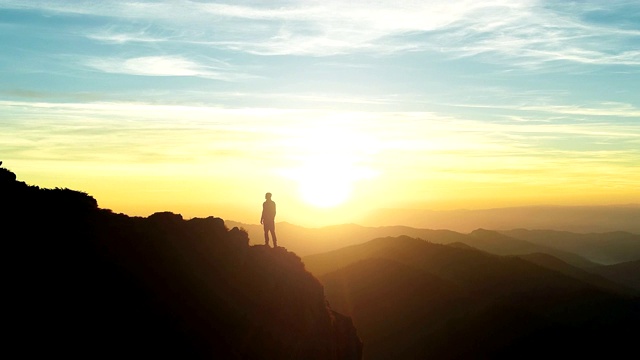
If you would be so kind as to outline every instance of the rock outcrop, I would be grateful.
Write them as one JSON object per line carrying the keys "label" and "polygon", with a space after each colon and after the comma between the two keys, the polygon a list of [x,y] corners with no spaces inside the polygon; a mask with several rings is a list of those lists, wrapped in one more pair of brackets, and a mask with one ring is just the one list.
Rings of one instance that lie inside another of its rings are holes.
{"label": "rock outcrop", "polygon": [[350,319],[332,310],[326,301],[322,285],[305,268],[299,257],[283,248],[250,245],[246,232],[237,228],[227,229],[222,219],[213,217],[184,220],[180,215],[169,212],[157,213],[145,218],[128,216],[99,208],[95,199],[87,194],[67,189],[43,189],[17,181],[13,172],[0,168],[0,209],[2,216],[2,238],[8,260],[5,267],[10,275],[4,291],[11,315],[5,327],[13,331],[8,342],[24,357],[59,355],[72,358],[154,357],[248,359],[361,359],[362,344]]}

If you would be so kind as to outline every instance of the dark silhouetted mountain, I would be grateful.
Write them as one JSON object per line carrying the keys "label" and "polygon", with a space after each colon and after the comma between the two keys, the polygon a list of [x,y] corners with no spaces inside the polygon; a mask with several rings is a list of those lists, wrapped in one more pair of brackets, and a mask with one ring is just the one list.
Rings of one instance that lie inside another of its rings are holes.
{"label": "dark silhouetted mountain", "polygon": [[[615,281],[609,277],[598,275],[593,268],[586,270],[572,266],[561,260],[548,254],[540,253],[531,253],[533,254],[519,255],[518,257],[548,269],[559,272],[566,275],[584,282],[611,292],[621,294],[632,294],[636,293],[632,286],[628,286],[614,275]],[[597,268],[605,268],[608,266],[601,266]]]}
{"label": "dark silhouetted mountain", "polygon": [[501,231],[502,234],[542,246],[551,247],[556,249],[573,253],[581,256],[599,264],[609,265],[629,261],[640,260],[640,234],[634,234],[620,231],[603,233],[591,233],[583,234],[560,231],[542,230],[534,230],[516,229],[518,230]]}
{"label": "dark silhouetted mountain", "polygon": [[628,205],[596,206],[537,206],[498,208],[492,209],[439,211],[412,209],[386,209],[373,211],[370,215],[357,222],[369,226],[392,226],[400,224],[417,228],[449,229],[460,232],[469,232],[479,228],[506,230],[519,228],[532,229],[548,229],[581,233],[623,231],[640,234],[640,204],[630,204]]}
{"label": "dark silhouetted mountain", "polygon": [[460,242],[453,242],[446,245],[453,247],[467,250],[471,250],[476,249],[471,246],[467,244]]}
{"label": "dark silhouetted mountain", "polygon": [[498,256],[474,249],[443,245],[407,237],[387,237],[321,254],[304,257],[305,266],[323,282],[328,299],[334,309],[352,317],[364,343],[364,359],[421,359],[426,358],[449,359],[540,358],[553,356],[619,356],[635,349],[634,345],[640,313],[640,299],[610,291],[559,271],[546,268],[513,256]]}
{"label": "dark silhouetted mountain", "polygon": [[299,257],[283,248],[274,249],[263,246],[249,246],[248,234],[236,228],[228,229],[222,219],[213,217],[184,220],[181,215],[168,212],[153,214],[147,218],[131,217],[99,208],[95,199],[84,193],[66,189],[43,189],[17,181],[15,175],[6,169],[0,169],[1,227],[6,262],[3,291],[5,308],[4,327],[11,336],[5,336],[6,351],[22,358],[62,357],[73,358],[288,359],[361,359],[362,346],[351,319],[332,310],[327,303],[322,285],[305,268]]}
{"label": "dark silhouetted mountain", "polygon": [[640,290],[640,260],[638,260],[611,265],[601,266],[594,268],[588,270],[594,273],[598,274],[610,280],[635,289]]}
{"label": "dark silhouetted mountain", "polygon": [[436,276],[393,260],[377,258],[370,258],[347,266],[337,271],[324,275],[321,280],[325,285],[327,297],[332,299],[332,306],[350,314],[360,327],[359,333],[367,343],[364,349],[365,358],[393,358],[402,359],[419,358],[420,350],[426,335],[433,331],[447,319],[440,314],[451,314],[459,310],[460,306],[459,302],[463,300],[461,292],[455,284],[441,279]]}
{"label": "dark silhouetted mountain", "polygon": [[543,253],[551,255],[560,259],[574,266],[582,268],[587,268],[599,265],[568,251],[564,251],[553,247],[534,243],[524,240],[506,235],[500,232],[482,229],[478,229],[471,232],[468,237],[464,240],[464,243],[478,249],[498,255],[521,255],[535,253]]}

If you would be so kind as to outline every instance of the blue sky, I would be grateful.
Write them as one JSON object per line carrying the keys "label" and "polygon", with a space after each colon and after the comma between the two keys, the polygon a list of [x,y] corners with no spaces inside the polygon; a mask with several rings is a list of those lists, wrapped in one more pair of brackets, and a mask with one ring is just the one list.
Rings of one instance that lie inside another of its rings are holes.
{"label": "blue sky", "polygon": [[[636,1],[278,1],[263,2],[155,1],[0,1],[0,155],[5,164],[26,181],[45,186],[69,186],[95,194],[101,205],[125,212],[143,214],[161,206],[191,215],[237,207],[229,216],[242,217],[267,188],[279,190],[283,200],[302,210],[304,194],[316,185],[310,177],[333,183],[332,193],[343,193],[344,214],[358,213],[356,204],[383,192],[388,199],[370,206],[447,208],[519,205],[558,202],[562,204],[640,202],[640,3]],[[200,195],[187,194],[178,184],[186,184]],[[295,185],[302,194],[282,195]],[[222,194],[205,191],[212,183]]]}

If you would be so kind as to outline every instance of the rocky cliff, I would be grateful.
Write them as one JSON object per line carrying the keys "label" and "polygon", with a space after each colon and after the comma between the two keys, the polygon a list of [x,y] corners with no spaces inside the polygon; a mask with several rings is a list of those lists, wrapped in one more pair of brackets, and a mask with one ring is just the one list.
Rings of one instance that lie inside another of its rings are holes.
{"label": "rocky cliff", "polygon": [[272,249],[265,246],[250,246],[247,234],[238,228],[228,229],[223,220],[215,217],[185,220],[179,215],[168,212],[153,214],[147,218],[133,217],[98,208],[96,200],[87,194],[67,189],[42,189],[16,180],[15,174],[0,167],[1,231],[6,257],[5,266],[8,277],[4,290],[10,315],[6,326],[12,333],[8,343],[24,357],[60,355],[73,358],[109,358],[125,356],[244,359],[361,359],[362,345],[350,318],[332,311],[325,298],[322,285],[305,268],[299,257],[283,248]]}

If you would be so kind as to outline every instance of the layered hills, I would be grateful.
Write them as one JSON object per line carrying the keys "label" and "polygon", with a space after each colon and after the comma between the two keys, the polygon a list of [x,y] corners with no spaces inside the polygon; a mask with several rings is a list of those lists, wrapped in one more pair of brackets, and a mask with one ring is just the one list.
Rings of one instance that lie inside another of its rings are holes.
{"label": "layered hills", "polygon": [[621,231],[615,231],[603,233],[575,233],[563,231],[537,230],[516,229],[507,231],[500,231],[501,234],[517,239],[538,245],[539,246],[552,247],[562,251],[578,254],[597,263],[608,265],[636,260],[640,260],[640,235]]}
{"label": "layered hills", "polygon": [[552,229],[560,231],[594,233],[622,231],[640,234],[640,204],[623,204],[617,205],[583,206],[528,206],[470,210],[465,209],[444,211],[439,211],[416,209],[386,209],[374,210],[367,216],[359,221],[360,224],[372,226],[392,226],[398,224],[419,228],[443,228],[461,232],[469,232],[479,228],[500,229],[498,230],[523,228],[530,229]]}
{"label": "layered hills", "polygon": [[[619,231],[598,233],[576,233],[553,230],[526,230],[522,229],[498,231],[479,228],[467,233],[463,233],[442,229],[437,230],[398,226],[367,227],[354,224],[337,225],[318,228],[306,228],[287,223],[276,223],[278,235],[289,240],[289,248],[301,256],[305,256],[334,250],[344,247],[361,243],[380,237],[408,236],[423,239],[434,243],[445,244],[459,243],[500,255],[523,255],[533,253],[545,253],[558,258],[570,264],[584,269],[630,261],[640,260],[640,234]],[[262,226],[228,221],[227,224],[245,229],[254,244],[264,243]]]}
{"label": "layered hills", "polygon": [[634,291],[587,273],[548,255],[542,255],[546,259],[495,255],[458,243],[443,245],[405,236],[381,238],[325,253],[303,257],[306,267],[322,281],[328,298],[334,309],[352,317],[365,345],[364,359],[401,359],[536,358],[552,356],[621,356],[627,352],[633,352],[640,312],[640,302]]}
{"label": "layered hills", "polygon": [[60,356],[67,358],[118,358],[317,359],[361,359],[362,345],[350,318],[331,309],[326,300],[322,285],[305,268],[299,257],[283,248],[274,249],[263,246],[250,246],[247,234],[237,228],[227,228],[222,219],[213,217],[184,220],[180,215],[167,212],[154,214],[146,218],[127,216],[99,208],[95,199],[87,194],[67,189],[44,189],[17,181],[14,173],[0,167],[0,202],[2,237],[6,255],[4,298],[7,313],[3,323],[11,335],[4,339],[12,353],[22,358],[36,358]]}

